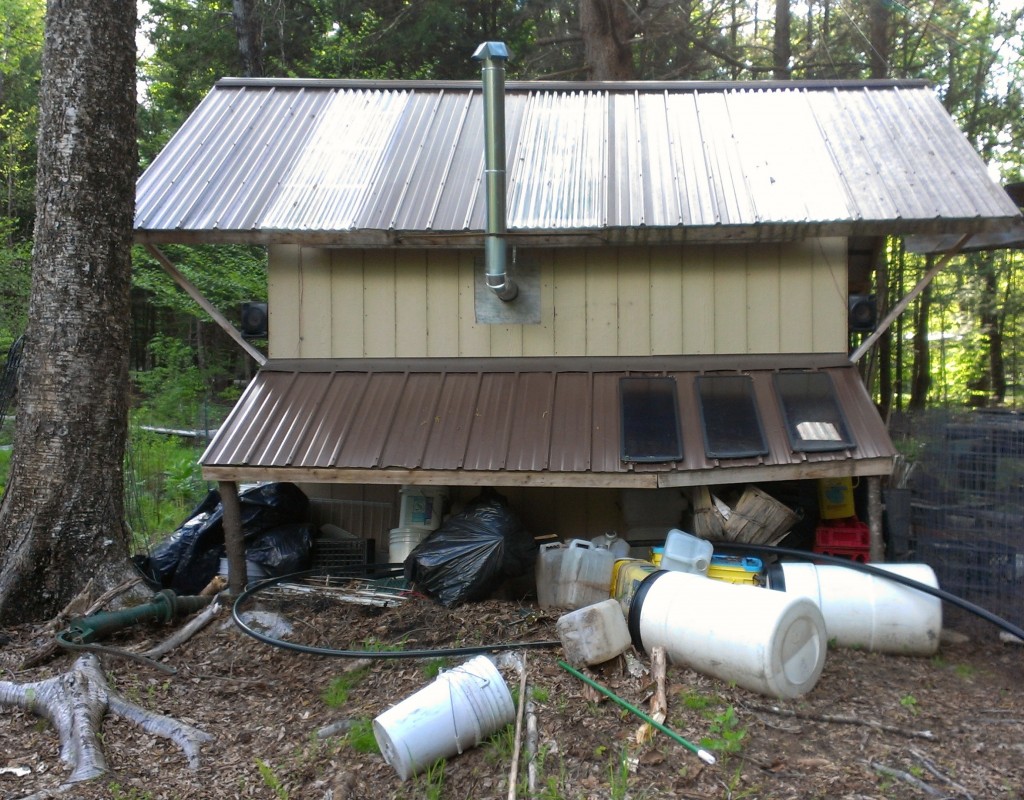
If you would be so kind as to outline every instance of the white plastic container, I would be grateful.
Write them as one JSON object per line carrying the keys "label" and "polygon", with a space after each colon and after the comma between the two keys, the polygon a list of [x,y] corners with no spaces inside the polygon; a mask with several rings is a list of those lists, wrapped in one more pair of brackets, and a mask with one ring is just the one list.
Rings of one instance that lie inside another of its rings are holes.
{"label": "white plastic container", "polygon": [[608,549],[595,547],[591,542],[584,540],[571,540],[565,545],[559,572],[559,587],[555,602],[558,607],[569,609],[578,609],[610,597],[610,590],[612,571],[616,558]]}
{"label": "white plastic container", "polygon": [[485,656],[478,656],[451,670],[443,672],[430,684],[376,717],[373,722],[375,738],[386,762],[394,768],[402,780],[406,780],[435,763],[437,759],[459,754],[473,747],[514,719],[514,707],[511,695],[505,681],[492,662]]}
{"label": "white plastic container", "polygon": [[560,573],[563,551],[563,546],[561,542],[547,542],[540,546],[535,566],[535,576],[537,599],[540,608],[551,608],[556,606],[561,585],[560,578]]}
{"label": "white plastic container", "polygon": [[391,530],[389,534],[389,563],[396,564],[403,563],[417,545],[431,533],[430,529],[419,527],[400,527]]}
{"label": "white plastic container", "polygon": [[623,539],[614,531],[608,531],[591,539],[591,543],[596,547],[610,550],[616,558],[624,558],[628,557],[630,550],[630,546],[629,542]]}
{"label": "white plastic container", "polygon": [[570,612],[560,617],[556,623],[556,630],[563,647],[565,657],[568,662],[575,665],[593,665],[605,662],[621,654],[631,646],[631,639],[627,623],[617,600],[610,597],[605,600]]}
{"label": "white plastic container", "polygon": [[[791,594],[806,597],[815,602],[822,611],[828,639],[838,645],[894,654],[930,656],[938,651],[942,622],[942,604],[939,598],[900,583],[841,566],[783,562],[773,567],[770,587]],[[873,567],[897,574],[933,588],[939,586],[932,567],[922,563],[896,564],[873,563]]]}
{"label": "white plastic container", "polygon": [[628,623],[634,645],[648,651],[656,645],[664,646],[671,661],[767,696],[786,699],[801,696],[813,689],[821,675],[827,648],[825,626],[820,609],[806,597],[713,580],[701,575],[676,571],[652,572],[632,599]]}
{"label": "white plastic container", "polygon": [[448,488],[441,486],[429,486],[408,485],[400,487],[400,501],[399,528],[421,527],[431,531],[440,527],[444,505],[448,495]]}
{"label": "white plastic container", "polygon": [[660,564],[661,569],[695,573],[706,575],[713,555],[713,543],[678,529],[673,529],[667,534]]}

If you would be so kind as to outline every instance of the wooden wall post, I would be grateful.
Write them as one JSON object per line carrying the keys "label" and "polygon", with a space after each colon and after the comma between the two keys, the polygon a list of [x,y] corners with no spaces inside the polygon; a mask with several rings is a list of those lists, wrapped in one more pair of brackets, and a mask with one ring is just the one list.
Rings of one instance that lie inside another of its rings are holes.
{"label": "wooden wall post", "polygon": [[237,483],[230,481],[219,481],[218,485],[223,509],[223,524],[228,565],[228,586],[230,594],[237,597],[244,591],[247,580],[247,569],[245,561],[245,546],[241,526],[241,514]]}
{"label": "wooden wall post", "polygon": [[869,558],[871,562],[881,562],[885,560],[885,548],[883,535],[881,489],[881,482],[879,476],[870,476],[868,480],[867,502],[868,506],[868,521],[870,540]]}

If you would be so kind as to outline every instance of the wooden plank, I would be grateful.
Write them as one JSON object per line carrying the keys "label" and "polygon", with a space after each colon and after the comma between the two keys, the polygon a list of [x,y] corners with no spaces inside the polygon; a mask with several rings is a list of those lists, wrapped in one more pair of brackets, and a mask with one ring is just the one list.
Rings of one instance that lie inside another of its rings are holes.
{"label": "wooden plank", "polygon": [[291,245],[271,245],[268,254],[269,353],[271,358],[297,358],[301,356],[299,327],[297,310],[300,305],[298,259],[299,247]]}
{"label": "wooden plank", "polygon": [[813,311],[812,352],[848,352],[848,310],[847,306],[848,284],[847,251],[846,239],[835,237],[816,240],[812,306]]}
{"label": "wooden plank", "polygon": [[394,299],[396,324],[395,329],[395,352],[398,357],[422,357],[427,355],[427,276],[426,253],[420,250],[400,250],[395,253],[395,294]]}
{"label": "wooden plank", "polygon": [[651,269],[649,248],[614,248],[618,263],[617,278],[617,327],[618,339],[616,351],[620,355],[651,355]]}
{"label": "wooden plank", "polygon": [[299,303],[297,310],[301,358],[331,357],[332,324],[332,267],[330,252],[321,248],[301,248],[298,253]]}
{"label": "wooden plank", "polygon": [[778,246],[767,244],[744,247],[747,261],[747,334],[746,352],[757,353],[777,353],[780,349],[780,321],[783,314],[780,303],[780,264]]}
{"label": "wooden plank", "polygon": [[555,321],[554,288],[554,256],[550,250],[541,254],[537,253],[531,254],[539,263],[540,268],[541,318],[539,324],[522,325],[522,355],[527,356],[555,356]]}
{"label": "wooden plank", "polygon": [[336,357],[349,358],[360,358],[364,356],[364,296],[363,292],[364,276],[364,252],[360,250],[332,250],[331,317],[332,355]]}
{"label": "wooden plank", "polygon": [[586,256],[584,250],[575,249],[557,253],[553,277],[554,319],[554,337],[555,355],[576,356],[586,355]]}
{"label": "wooden plank", "polygon": [[715,319],[716,311],[714,301],[715,277],[714,272],[713,249],[706,247],[687,247],[684,253],[681,271],[682,315],[682,347],[680,352],[684,354],[710,354],[715,352]]}
{"label": "wooden plank", "polygon": [[365,357],[396,357],[395,252],[367,250],[364,256],[364,281],[363,285],[364,303],[363,323],[364,333],[364,344],[363,348]]}
{"label": "wooden plank", "polygon": [[683,252],[682,248],[650,248],[650,298],[651,320],[650,355],[674,354],[683,352],[684,335],[683,330],[682,262]]}
{"label": "wooden plank", "polygon": [[610,355],[618,355],[618,264],[616,256],[617,248],[590,248],[586,252],[586,355],[593,356]]}
{"label": "wooden plank", "polygon": [[717,250],[714,256],[714,353],[742,353],[747,352],[748,341],[746,320],[748,307],[747,286],[747,267],[744,249],[730,247]]}
{"label": "wooden plank", "polygon": [[782,313],[779,322],[779,345],[781,352],[811,352],[813,345],[813,292],[814,242],[798,242],[784,245],[781,250],[780,299]]}
{"label": "wooden plank", "polygon": [[426,319],[427,333],[426,338],[427,356],[432,357],[451,357],[459,353],[459,257],[451,252],[428,252],[427,257],[427,312]]}
{"label": "wooden plank", "polygon": [[255,480],[322,483],[409,484],[445,486],[502,486],[641,488],[658,488],[658,473],[544,473],[540,472],[391,470],[361,469],[269,468],[233,467],[203,467],[203,477],[209,480],[233,480],[244,482]]}
{"label": "wooden plank", "polygon": [[477,254],[473,251],[464,251],[459,253],[459,287],[458,292],[459,314],[459,342],[458,357],[478,356],[489,356],[491,341],[487,325],[477,324],[475,316],[475,258]]}

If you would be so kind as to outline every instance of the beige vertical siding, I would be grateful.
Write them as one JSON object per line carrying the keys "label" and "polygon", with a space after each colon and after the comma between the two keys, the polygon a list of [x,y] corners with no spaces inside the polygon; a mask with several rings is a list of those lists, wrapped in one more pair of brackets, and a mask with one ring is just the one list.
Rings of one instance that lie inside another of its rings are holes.
{"label": "beige vertical siding", "polygon": [[540,267],[541,321],[535,325],[488,325],[476,323],[474,308],[474,251],[329,250],[276,245],[270,249],[271,357],[463,357],[545,355],[579,356],[795,352],[841,352],[846,350],[846,243],[834,237],[797,243],[688,247],[554,249],[529,251]]}

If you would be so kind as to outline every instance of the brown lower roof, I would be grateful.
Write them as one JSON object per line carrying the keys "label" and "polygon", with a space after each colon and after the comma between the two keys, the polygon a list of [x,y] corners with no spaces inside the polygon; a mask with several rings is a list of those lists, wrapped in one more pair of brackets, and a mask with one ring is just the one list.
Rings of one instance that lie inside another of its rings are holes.
{"label": "brown lower roof", "polygon": [[[271,360],[261,369],[201,458],[204,476],[213,480],[287,480],[303,482],[634,487],[686,486],[889,473],[895,450],[857,371],[844,354],[794,355],[553,358]],[[652,463],[623,462],[620,450],[619,379],[628,376],[668,376],[676,378],[684,456],[676,461]],[[717,459],[707,457],[694,381],[705,374],[747,374],[752,380],[768,453],[756,457]],[[797,452],[792,449],[772,382],[774,372],[794,369],[829,373],[854,446],[827,452]]]}

